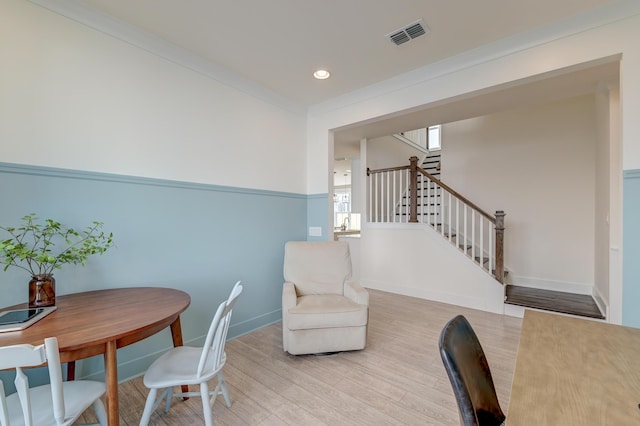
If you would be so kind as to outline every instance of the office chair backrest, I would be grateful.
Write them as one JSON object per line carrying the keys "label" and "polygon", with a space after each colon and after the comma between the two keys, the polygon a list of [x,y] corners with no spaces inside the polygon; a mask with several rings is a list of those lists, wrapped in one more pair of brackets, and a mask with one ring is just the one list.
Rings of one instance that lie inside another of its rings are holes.
{"label": "office chair backrest", "polygon": [[220,304],[214,316],[208,332],[200,359],[197,371],[198,377],[202,376],[204,372],[215,371],[221,368],[225,361],[224,347],[229,326],[233,307],[243,288],[239,280],[234,286],[230,294],[228,299]]}
{"label": "office chair backrest", "polygon": [[487,426],[500,425],[505,421],[505,416],[500,407],[488,363],[480,343],[473,329],[464,316],[458,315],[447,323],[441,332],[439,344],[441,356],[456,397],[462,424],[466,426]]}

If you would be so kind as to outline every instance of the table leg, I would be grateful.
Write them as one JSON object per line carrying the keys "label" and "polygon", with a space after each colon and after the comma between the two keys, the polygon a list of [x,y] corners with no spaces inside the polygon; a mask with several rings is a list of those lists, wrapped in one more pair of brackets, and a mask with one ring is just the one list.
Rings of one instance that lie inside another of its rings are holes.
{"label": "table leg", "polygon": [[[178,316],[174,322],[170,325],[171,330],[173,343],[174,347],[183,346],[183,340],[181,327],[180,316]],[[188,385],[182,385],[181,389],[184,394],[190,391]],[[183,397],[183,400],[188,400],[190,397]]]}
{"label": "table leg", "polygon": [[117,368],[117,350],[116,341],[110,341],[106,343],[105,360],[106,395],[108,424],[110,426],[119,426],[119,410],[118,391]]}
{"label": "table leg", "polygon": [[67,364],[67,381],[71,381],[75,380],[75,361],[69,361]]}

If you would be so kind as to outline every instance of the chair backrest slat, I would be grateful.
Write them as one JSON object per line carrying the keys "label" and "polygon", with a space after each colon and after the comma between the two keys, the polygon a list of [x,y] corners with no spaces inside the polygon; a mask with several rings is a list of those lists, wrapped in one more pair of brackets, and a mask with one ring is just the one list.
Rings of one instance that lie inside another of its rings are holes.
{"label": "chair backrest slat", "polygon": [[65,420],[64,395],[62,385],[62,374],[59,356],[59,350],[58,343],[56,338],[45,338],[45,348],[48,364],[53,405],[54,417],[59,425]]}
{"label": "chair backrest slat", "polygon": [[16,377],[14,382],[21,405],[23,417],[25,422],[25,426],[30,426],[33,424],[32,417],[31,403],[28,378],[20,367],[16,367]]}
{"label": "chair backrest slat", "polygon": [[224,363],[224,348],[230,322],[232,311],[237,299],[243,288],[239,280],[234,286],[228,299],[219,305],[212,321],[205,341],[197,370],[197,376],[201,377],[205,372],[216,371],[220,369]]}

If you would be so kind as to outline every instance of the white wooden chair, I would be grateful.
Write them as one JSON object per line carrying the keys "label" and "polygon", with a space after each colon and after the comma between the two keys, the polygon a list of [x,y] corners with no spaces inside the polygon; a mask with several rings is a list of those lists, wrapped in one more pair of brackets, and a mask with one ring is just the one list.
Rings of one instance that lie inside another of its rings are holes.
{"label": "white wooden chair", "polygon": [[[9,369],[16,369],[15,387],[18,391],[6,397],[3,384],[0,379],[0,423],[4,426],[16,425],[37,426],[45,426],[49,425],[60,426],[73,424],[82,413],[92,406],[97,417],[100,425],[107,426],[107,415],[101,398],[105,393],[105,384],[101,382],[84,380],[62,382],[62,377],[57,339],[53,337],[44,339],[44,345],[34,346],[26,344],[0,347],[0,370]],[[28,378],[24,373],[23,368],[39,366],[48,362],[50,384],[29,388]]]}
{"label": "white wooden chair", "polygon": [[[183,346],[173,348],[156,360],[145,373],[143,380],[144,385],[150,389],[141,420],[139,426],[145,426],[149,424],[151,415],[158,405],[165,399],[165,413],[169,412],[172,397],[200,396],[202,401],[205,425],[209,426],[213,425],[212,407],[218,394],[222,394],[228,407],[231,407],[231,400],[221,371],[226,361],[226,355],[224,351],[225,343],[233,307],[243,288],[239,280],[233,288],[228,299],[220,304],[211,323],[203,348]],[[173,393],[174,387],[183,385],[200,385],[200,392]],[[207,382],[217,376],[217,386],[211,392]],[[158,397],[158,391],[163,389],[162,393]]]}

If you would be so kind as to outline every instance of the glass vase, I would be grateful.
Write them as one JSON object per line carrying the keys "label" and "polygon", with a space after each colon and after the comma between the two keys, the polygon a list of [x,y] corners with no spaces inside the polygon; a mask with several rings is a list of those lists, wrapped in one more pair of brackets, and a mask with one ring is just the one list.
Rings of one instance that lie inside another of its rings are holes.
{"label": "glass vase", "polygon": [[55,306],[55,278],[50,274],[34,275],[29,283],[29,302],[28,304],[29,308],[37,308],[51,306]]}

